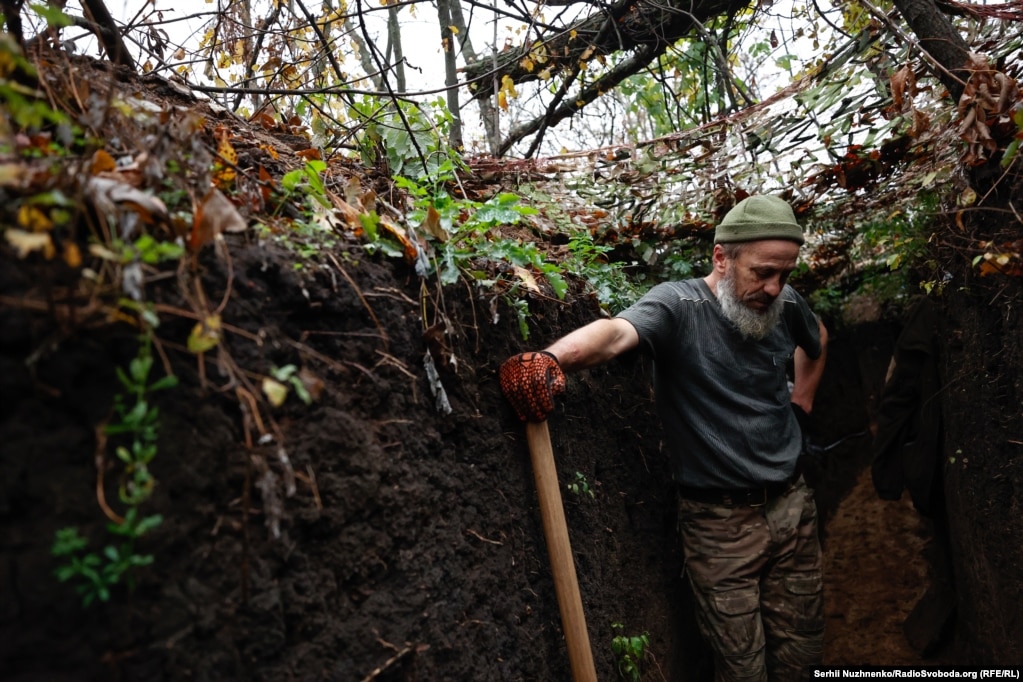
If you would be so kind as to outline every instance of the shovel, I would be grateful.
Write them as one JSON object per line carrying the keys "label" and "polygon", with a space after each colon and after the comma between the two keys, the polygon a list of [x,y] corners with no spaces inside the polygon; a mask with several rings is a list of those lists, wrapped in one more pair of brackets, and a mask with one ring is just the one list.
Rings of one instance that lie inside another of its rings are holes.
{"label": "shovel", "polygon": [[527,422],[526,431],[546,541],[574,682],[596,682],[596,676],[569,539],[547,422]]}

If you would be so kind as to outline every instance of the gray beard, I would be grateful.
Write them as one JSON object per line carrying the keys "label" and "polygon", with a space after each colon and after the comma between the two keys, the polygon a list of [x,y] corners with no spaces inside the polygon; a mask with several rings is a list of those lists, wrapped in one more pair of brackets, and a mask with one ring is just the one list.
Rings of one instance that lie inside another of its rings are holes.
{"label": "gray beard", "polygon": [[749,339],[762,340],[775,328],[780,319],[784,303],[780,295],[771,304],[769,308],[762,312],[755,310],[744,303],[737,297],[734,287],[734,276],[729,273],[717,282],[717,297],[723,313],[728,320],[732,323],[743,337]]}

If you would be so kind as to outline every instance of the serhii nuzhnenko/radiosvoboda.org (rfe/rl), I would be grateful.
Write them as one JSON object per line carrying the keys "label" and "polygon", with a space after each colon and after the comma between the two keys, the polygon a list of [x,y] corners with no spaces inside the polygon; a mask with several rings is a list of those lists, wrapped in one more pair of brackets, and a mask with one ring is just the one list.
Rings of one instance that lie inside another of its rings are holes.
{"label": "serhii nuzhnenko/radiosvoboda.org (rfe/rl)", "polygon": [[910,679],[1021,679],[1021,669],[939,669],[927,668],[923,669],[903,668],[876,668],[862,669],[835,667],[833,668],[817,668],[812,671],[812,679],[836,679],[840,680],[869,678]]}

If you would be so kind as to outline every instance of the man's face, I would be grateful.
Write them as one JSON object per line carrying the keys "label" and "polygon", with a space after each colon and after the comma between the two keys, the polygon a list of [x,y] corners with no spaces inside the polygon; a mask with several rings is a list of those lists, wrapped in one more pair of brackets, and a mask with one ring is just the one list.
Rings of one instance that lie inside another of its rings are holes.
{"label": "man's face", "polygon": [[765,313],[780,294],[789,276],[795,267],[799,251],[799,245],[794,242],[786,240],[767,240],[746,243],[735,259],[722,255],[725,267],[724,278],[732,282],[735,296],[739,302],[758,313]]}
{"label": "man's face", "polygon": [[795,266],[799,245],[781,239],[746,244],[733,259],[725,256],[723,250],[715,249],[715,266],[722,273],[717,285],[717,296],[723,312],[744,337],[757,339],[763,339],[773,330],[781,316],[783,302],[779,297],[789,275]]}

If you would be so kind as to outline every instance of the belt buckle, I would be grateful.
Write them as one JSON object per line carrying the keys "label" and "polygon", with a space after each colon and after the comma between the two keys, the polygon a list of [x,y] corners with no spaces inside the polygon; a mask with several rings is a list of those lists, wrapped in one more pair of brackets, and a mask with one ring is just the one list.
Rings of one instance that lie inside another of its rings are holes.
{"label": "belt buckle", "polygon": [[[768,499],[768,492],[765,486],[754,490],[748,491],[746,496],[748,505],[752,508],[757,508],[766,506]],[[757,495],[757,500],[754,499],[753,495]]]}

